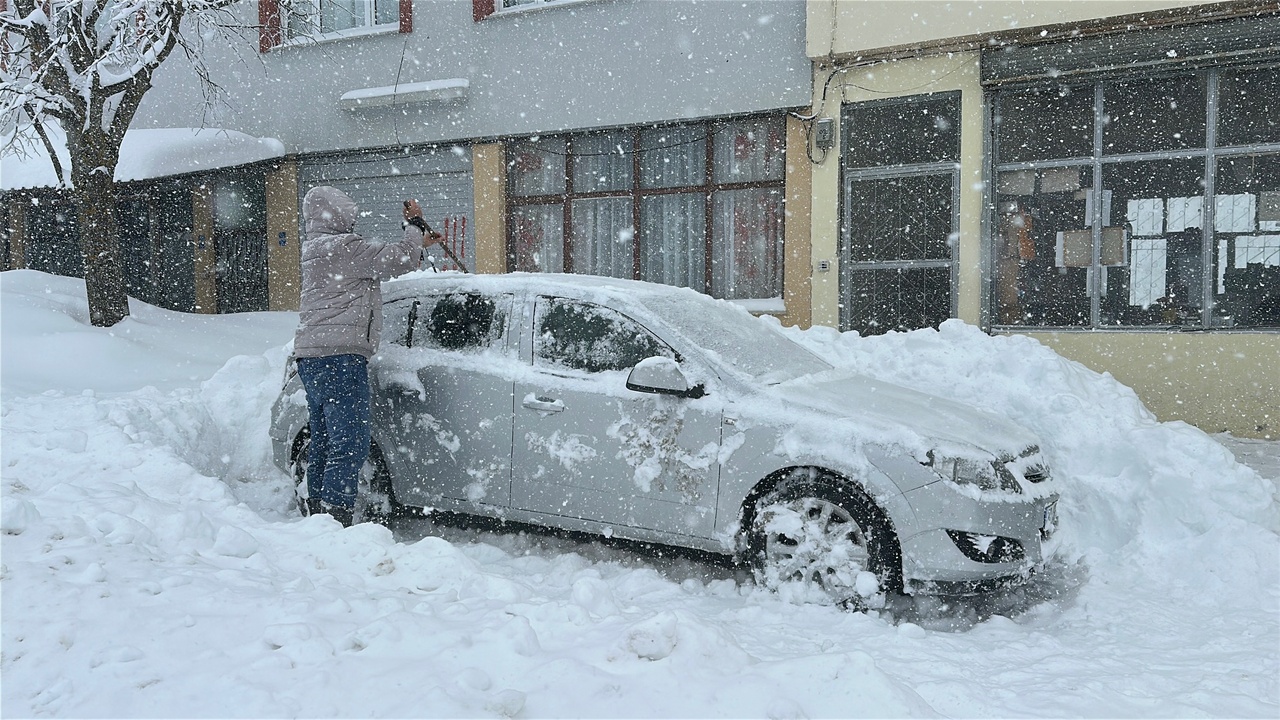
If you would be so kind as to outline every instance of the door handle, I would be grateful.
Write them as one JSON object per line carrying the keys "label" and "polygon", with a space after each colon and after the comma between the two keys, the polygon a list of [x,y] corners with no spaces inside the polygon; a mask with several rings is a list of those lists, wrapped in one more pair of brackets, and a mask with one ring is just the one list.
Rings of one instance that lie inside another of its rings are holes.
{"label": "door handle", "polygon": [[523,398],[522,405],[527,408],[546,413],[554,413],[563,412],[566,408],[563,402],[559,399],[555,399],[529,394]]}

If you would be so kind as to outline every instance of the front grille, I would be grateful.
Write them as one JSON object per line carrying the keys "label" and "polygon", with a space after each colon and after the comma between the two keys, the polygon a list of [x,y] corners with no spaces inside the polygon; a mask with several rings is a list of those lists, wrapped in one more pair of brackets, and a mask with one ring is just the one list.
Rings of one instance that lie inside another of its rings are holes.
{"label": "front grille", "polygon": [[1024,479],[1031,483],[1042,483],[1050,478],[1049,472],[1044,467],[1034,467],[1028,469],[1024,474]]}
{"label": "front grille", "polygon": [[1021,543],[1015,539],[998,536],[979,534],[947,529],[947,533],[961,552],[971,561],[985,563],[1001,563],[1019,561],[1025,559],[1025,552]]}

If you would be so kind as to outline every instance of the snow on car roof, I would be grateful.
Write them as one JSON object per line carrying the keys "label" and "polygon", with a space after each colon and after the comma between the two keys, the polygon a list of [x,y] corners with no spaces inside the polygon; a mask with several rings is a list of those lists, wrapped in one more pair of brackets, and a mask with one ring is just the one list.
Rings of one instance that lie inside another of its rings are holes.
{"label": "snow on car roof", "polygon": [[521,292],[554,295],[572,288],[575,295],[598,301],[635,299],[641,296],[657,296],[681,299],[697,303],[720,303],[734,307],[733,303],[717,300],[691,289],[635,280],[592,275],[520,272],[500,274],[469,274],[454,272],[438,273],[419,270],[384,284],[384,297],[388,300],[402,298],[430,288],[467,288],[487,292]]}

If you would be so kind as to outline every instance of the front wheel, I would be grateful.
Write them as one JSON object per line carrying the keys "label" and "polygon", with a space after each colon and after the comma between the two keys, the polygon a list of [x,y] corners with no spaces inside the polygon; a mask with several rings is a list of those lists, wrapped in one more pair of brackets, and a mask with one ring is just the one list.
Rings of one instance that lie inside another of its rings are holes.
{"label": "front wheel", "polygon": [[757,582],[791,600],[841,605],[857,609],[883,607],[887,594],[901,590],[901,563],[898,542],[888,521],[863,490],[814,470],[799,470],[753,504],[748,533],[748,557],[753,563]]}
{"label": "front wheel", "polygon": [[[353,514],[355,522],[372,522],[385,525],[399,512],[401,507],[395,500],[386,463],[377,444],[372,442],[368,458],[360,470],[358,483],[356,504]],[[296,437],[293,445],[292,464],[295,486],[295,498],[300,514],[305,517],[310,514],[307,504],[309,490],[306,479],[307,460],[310,442],[309,428],[304,426]]]}

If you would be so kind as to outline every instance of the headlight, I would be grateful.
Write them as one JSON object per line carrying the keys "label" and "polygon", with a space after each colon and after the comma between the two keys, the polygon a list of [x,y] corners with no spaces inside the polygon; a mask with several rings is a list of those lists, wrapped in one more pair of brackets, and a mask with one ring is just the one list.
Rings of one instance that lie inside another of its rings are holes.
{"label": "headlight", "polygon": [[1012,473],[999,460],[983,461],[964,458],[957,459],[939,457],[930,451],[928,465],[943,478],[957,483],[974,485],[984,490],[999,490],[1015,493],[1022,493],[1021,487]]}

